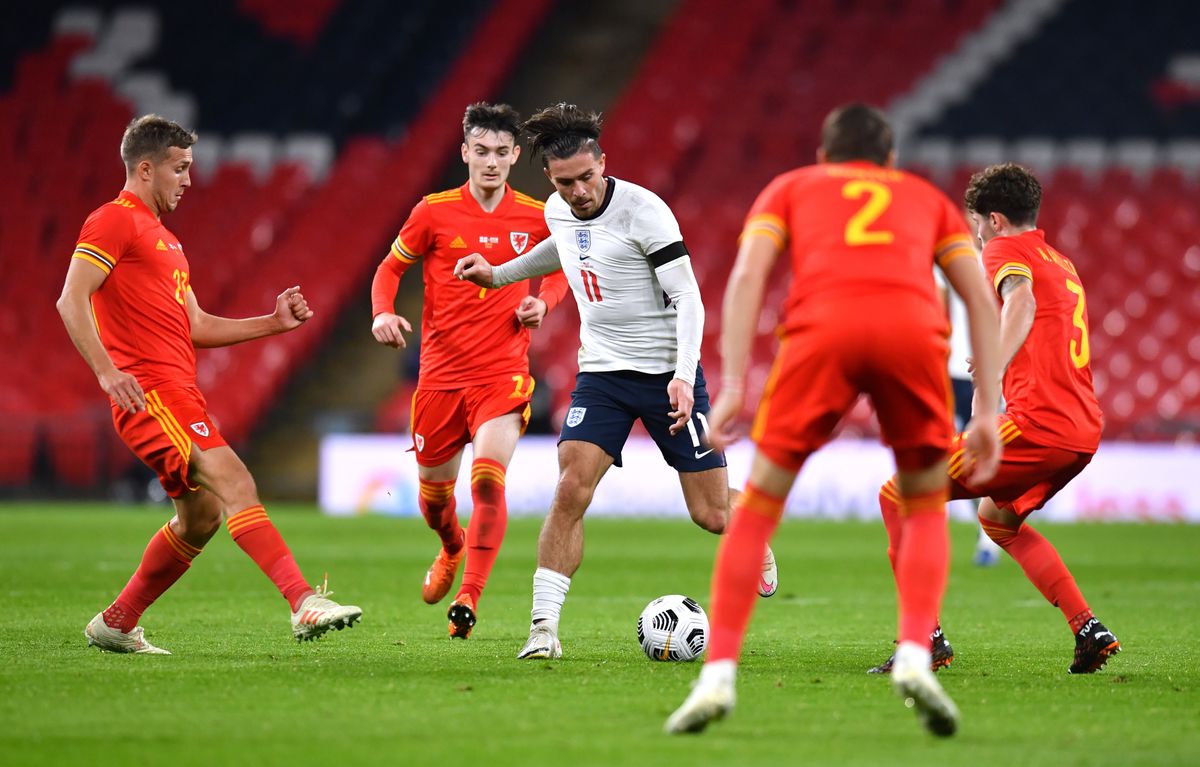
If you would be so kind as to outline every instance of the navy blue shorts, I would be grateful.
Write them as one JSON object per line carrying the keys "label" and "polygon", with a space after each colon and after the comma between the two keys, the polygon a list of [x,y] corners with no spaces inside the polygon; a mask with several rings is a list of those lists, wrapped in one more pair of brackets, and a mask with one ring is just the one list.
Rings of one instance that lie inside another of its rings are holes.
{"label": "navy blue shorts", "polygon": [[687,428],[674,435],[669,433],[671,407],[666,390],[674,373],[650,374],[633,371],[579,372],[559,442],[570,440],[589,442],[598,446],[612,457],[616,466],[622,466],[621,452],[635,421],[640,418],[649,435],[654,439],[667,463],[678,472],[696,472],[727,466],[723,452],[711,450],[700,438],[707,433],[707,415],[710,404],[702,369],[698,365],[694,389],[694,405],[691,420]]}
{"label": "navy blue shorts", "polygon": [[951,378],[952,389],[955,403],[956,426],[958,431],[964,431],[970,421],[972,413],[972,404],[974,389],[972,379]]}

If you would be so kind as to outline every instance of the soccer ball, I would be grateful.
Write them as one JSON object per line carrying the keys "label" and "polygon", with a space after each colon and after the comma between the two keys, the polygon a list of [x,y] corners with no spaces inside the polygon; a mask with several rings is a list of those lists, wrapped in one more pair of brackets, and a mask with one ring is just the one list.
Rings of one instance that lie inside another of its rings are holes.
{"label": "soccer ball", "polygon": [[702,655],[707,646],[709,626],[706,614],[697,602],[683,595],[666,595],[653,600],[642,612],[637,621],[637,637],[642,649],[649,658],[660,661],[691,661]]}

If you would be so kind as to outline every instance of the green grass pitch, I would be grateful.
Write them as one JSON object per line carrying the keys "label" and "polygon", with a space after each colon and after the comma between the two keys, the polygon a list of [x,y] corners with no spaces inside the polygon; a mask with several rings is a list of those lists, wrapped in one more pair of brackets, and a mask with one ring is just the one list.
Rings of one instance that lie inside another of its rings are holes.
{"label": "green grass pitch", "polygon": [[732,717],[697,737],[662,736],[662,721],[685,696],[698,665],[652,663],[642,655],[634,637],[635,618],[650,598],[679,591],[706,603],[716,539],[680,521],[588,520],[586,556],[563,611],[561,662],[517,662],[514,657],[526,634],[538,519],[513,519],[472,639],[452,642],[446,637],[444,610],[421,603],[418,586],[437,543],[419,520],[323,518],[307,509],[274,508],[274,518],[312,580],[328,569],[336,597],[365,607],[361,625],[300,646],[290,638],[286,605],[223,531],[186,575],[142,620],[150,639],[176,653],[170,657],[109,655],[87,648],[81,629],[125,583],[147,539],[168,512],[105,505],[0,505],[0,559],[5,589],[0,676],[0,764],[220,765],[229,764],[702,765],[1171,765],[1200,764],[1200,527],[1117,525],[1041,526],[1063,555],[1101,619],[1120,637],[1125,650],[1098,674],[1074,678],[1066,673],[1074,642],[1065,624],[1009,560],[988,571],[969,564],[974,529],[953,525],[954,564],[942,619],[958,658],[939,678],[963,711],[960,733],[949,741],[928,737],[883,680],[863,672],[888,654],[896,614],[881,525],[788,520],[774,540],[781,573],[780,593],[758,603],[739,680],[739,704]]}

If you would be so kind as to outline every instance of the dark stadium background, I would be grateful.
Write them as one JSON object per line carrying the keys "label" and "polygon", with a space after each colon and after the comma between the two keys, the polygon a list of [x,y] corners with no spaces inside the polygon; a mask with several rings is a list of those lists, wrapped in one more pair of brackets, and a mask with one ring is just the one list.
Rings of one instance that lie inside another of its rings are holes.
{"label": "dark stadium background", "polygon": [[[837,103],[862,99],[888,108],[899,130],[901,164],[927,175],[958,200],[970,172],[995,161],[1016,160],[1039,172],[1046,189],[1041,225],[1079,267],[1086,283],[1096,389],[1107,417],[1106,441],[1192,446],[1200,422],[1200,4],[1072,0],[744,0],[619,0],[603,3],[524,1],[217,0],[198,4],[161,2],[4,5],[0,30],[0,337],[8,364],[0,382],[0,497],[141,499],[154,479],[115,438],[102,393],[66,336],[54,306],[80,224],[89,211],[115,195],[124,180],[116,148],[122,128],[134,114],[159,112],[199,131],[193,187],[167,224],[183,241],[193,266],[195,289],[207,311],[236,317],[263,313],[281,288],[300,283],[318,316],[298,332],[233,348],[200,352],[199,380],[223,432],[245,457],[267,498],[310,499],[315,495],[318,441],[323,434],[350,431],[404,432],[415,375],[415,353],[395,354],[371,340],[368,289],[372,271],[418,196],[462,183],[458,126],[464,105],[478,99],[509,101],[523,112],[563,99],[605,112],[610,171],[654,189],[673,206],[686,237],[709,311],[704,352],[711,380],[718,380],[719,303],[742,217],[757,190],[777,172],[812,159],[821,117]],[[553,431],[560,422],[575,370],[577,316],[569,300],[535,336],[533,364],[540,381],[534,430]],[[539,198],[551,191],[537,167],[524,161],[511,177],[516,187]],[[421,282],[413,270],[401,288],[401,313],[418,319]],[[755,349],[752,387],[764,379],[773,342],[768,332]],[[872,416],[863,404],[845,427],[851,434],[872,435]],[[781,274],[767,301],[777,306],[787,283]]]}

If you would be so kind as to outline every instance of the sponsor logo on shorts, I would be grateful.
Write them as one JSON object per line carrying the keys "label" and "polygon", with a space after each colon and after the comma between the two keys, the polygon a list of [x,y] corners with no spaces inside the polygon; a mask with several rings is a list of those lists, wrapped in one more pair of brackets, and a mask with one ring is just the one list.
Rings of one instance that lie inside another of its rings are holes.
{"label": "sponsor logo on shorts", "polygon": [[568,412],[565,423],[569,427],[574,427],[580,424],[584,419],[587,407],[571,407]]}
{"label": "sponsor logo on shorts", "polygon": [[694,454],[696,460],[701,459],[713,452],[713,449],[709,449],[702,452],[698,451],[697,450]]}
{"label": "sponsor logo on shorts", "polygon": [[202,437],[208,437],[210,433],[209,429],[206,423],[202,421],[198,422],[190,423],[190,428],[195,432]]}
{"label": "sponsor logo on shorts", "polygon": [[580,252],[580,260],[587,258],[584,254],[589,250],[592,243],[591,233],[589,229],[575,229],[577,247]]}
{"label": "sponsor logo on shorts", "polygon": [[529,234],[525,232],[510,232],[510,243],[514,252],[518,255],[522,254],[527,247],[529,242]]}
{"label": "sponsor logo on shorts", "polygon": [[414,439],[417,450],[419,452],[423,451],[423,449],[425,442],[423,435],[419,434],[414,434]]}

